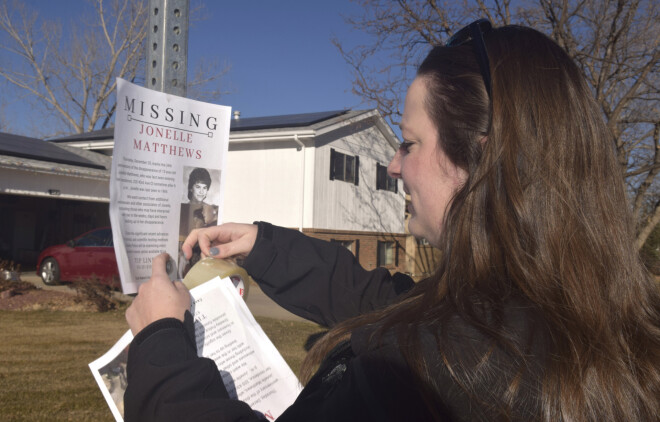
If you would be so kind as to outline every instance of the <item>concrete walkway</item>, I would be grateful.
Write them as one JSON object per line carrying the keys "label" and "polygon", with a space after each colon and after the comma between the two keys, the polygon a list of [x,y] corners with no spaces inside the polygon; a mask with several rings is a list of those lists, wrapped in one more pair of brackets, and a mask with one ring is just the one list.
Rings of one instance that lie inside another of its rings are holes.
{"label": "concrete walkway", "polygon": [[[268,298],[254,282],[250,287],[246,303],[254,316],[266,317],[283,320],[296,321],[308,321],[289,312],[272,301],[269,297]],[[66,285],[50,286],[45,285],[39,276],[34,272],[22,272],[20,280],[32,283],[39,288],[46,290],[54,290],[74,294],[76,291]],[[132,297],[117,292],[116,296],[119,300],[126,301],[131,301]]]}

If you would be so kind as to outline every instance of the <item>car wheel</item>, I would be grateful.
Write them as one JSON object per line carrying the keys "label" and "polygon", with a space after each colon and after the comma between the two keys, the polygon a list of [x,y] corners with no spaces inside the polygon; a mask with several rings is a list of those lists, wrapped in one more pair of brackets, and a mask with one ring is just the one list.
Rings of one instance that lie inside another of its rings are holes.
{"label": "car wheel", "polygon": [[54,258],[46,258],[42,263],[39,270],[39,274],[44,283],[45,284],[50,286],[59,284],[60,278],[60,272],[59,265]]}

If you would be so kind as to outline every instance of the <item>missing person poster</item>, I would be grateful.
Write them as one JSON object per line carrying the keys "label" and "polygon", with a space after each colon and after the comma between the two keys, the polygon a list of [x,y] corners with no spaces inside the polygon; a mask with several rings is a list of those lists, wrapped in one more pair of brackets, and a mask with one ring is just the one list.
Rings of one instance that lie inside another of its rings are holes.
{"label": "missing person poster", "polygon": [[118,79],[114,145],[110,184],[110,214],[115,252],[124,294],[136,293],[140,284],[150,278],[152,258],[162,252],[168,252],[177,262],[177,271],[179,279],[200,257],[196,255],[188,262],[180,253],[180,246],[191,229],[213,226],[221,222],[225,182],[224,177],[229,137],[231,108],[192,100],[152,90]]}

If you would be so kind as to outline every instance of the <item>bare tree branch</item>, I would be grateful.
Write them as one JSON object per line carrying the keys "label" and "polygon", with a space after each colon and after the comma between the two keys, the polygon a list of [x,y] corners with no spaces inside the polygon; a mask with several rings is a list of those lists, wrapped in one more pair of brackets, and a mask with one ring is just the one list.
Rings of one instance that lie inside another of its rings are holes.
{"label": "bare tree branch", "polygon": [[646,240],[657,225],[660,224],[660,202],[658,202],[653,210],[649,215],[646,222],[642,227],[637,236],[636,240],[635,245],[637,249],[641,249],[646,241]]}
{"label": "bare tree branch", "polygon": [[459,3],[439,3],[434,0],[399,0],[395,2],[380,0],[357,0],[364,10],[361,15],[347,18],[347,23],[371,36],[371,43],[351,47],[347,40],[332,40],[354,75],[353,92],[363,98],[364,102],[379,109],[394,125],[400,117],[400,104],[417,66],[431,45],[439,44],[454,31],[477,17],[487,17],[496,25],[521,23],[537,28],[555,39],[576,61],[591,88],[614,138],[622,175],[625,179],[632,209],[637,219],[638,239],[641,245],[658,223],[657,203],[660,198],[657,128],[660,121],[660,3],[652,0],[534,0],[516,3],[512,9],[511,0],[464,0]]}
{"label": "bare tree branch", "polygon": [[[137,74],[144,75],[145,44],[147,25],[147,0],[87,0],[91,5],[88,16],[82,15],[68,26],[64,36],[59,22],[50,21],[47,17],[42,19],[17,0],[0,0],[0,78],[37,100],[49,115],[63,122],[62,126],[50,128],[51,132],[39,135],[54,135],[62,133],[79,133],[109,126],[112,122],[116,107],[115,102],[116,81],[118,77],[134,82]],[[205,65],[196,71],[196,76],[189,83],[206,100],[216,100],[228,91],[220,88],[220,79],[228,71],[228,67]],[[200,14],[196,7],[191,13]]]}

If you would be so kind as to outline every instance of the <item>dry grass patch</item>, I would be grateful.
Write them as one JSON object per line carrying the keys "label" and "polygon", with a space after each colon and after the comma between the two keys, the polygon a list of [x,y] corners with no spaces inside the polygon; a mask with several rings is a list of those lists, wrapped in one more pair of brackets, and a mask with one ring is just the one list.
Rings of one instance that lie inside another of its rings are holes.
{"label": "dry grass patch", "polygon": [[[112,416],[97,386],[87,365],[107,351],[127,329],[123,311],[112,311],[103,313],[51,311],[0,311],[0,331],[3,335],[0,344],[0,402],[2,406],[0,420],[8,421],[114,421]],[[322,331],[316,324],[276,320],[267,318],[256,318],[296,374],[305,355],[305,344],[309,336]]]}
{"label": "dry grass patch", "polygon": [[109,421],[113,420],[89,370],[87,364],[105,352],[127,330],[123,314],[119,312],[97,313],[88,312],[34,311],[15,312],[3,311],[0,315],[0,329],[4,340],[0,345],[0,400],[2,404],[2,419],[8,421],[35,421],[39,420],[60,421]]}

